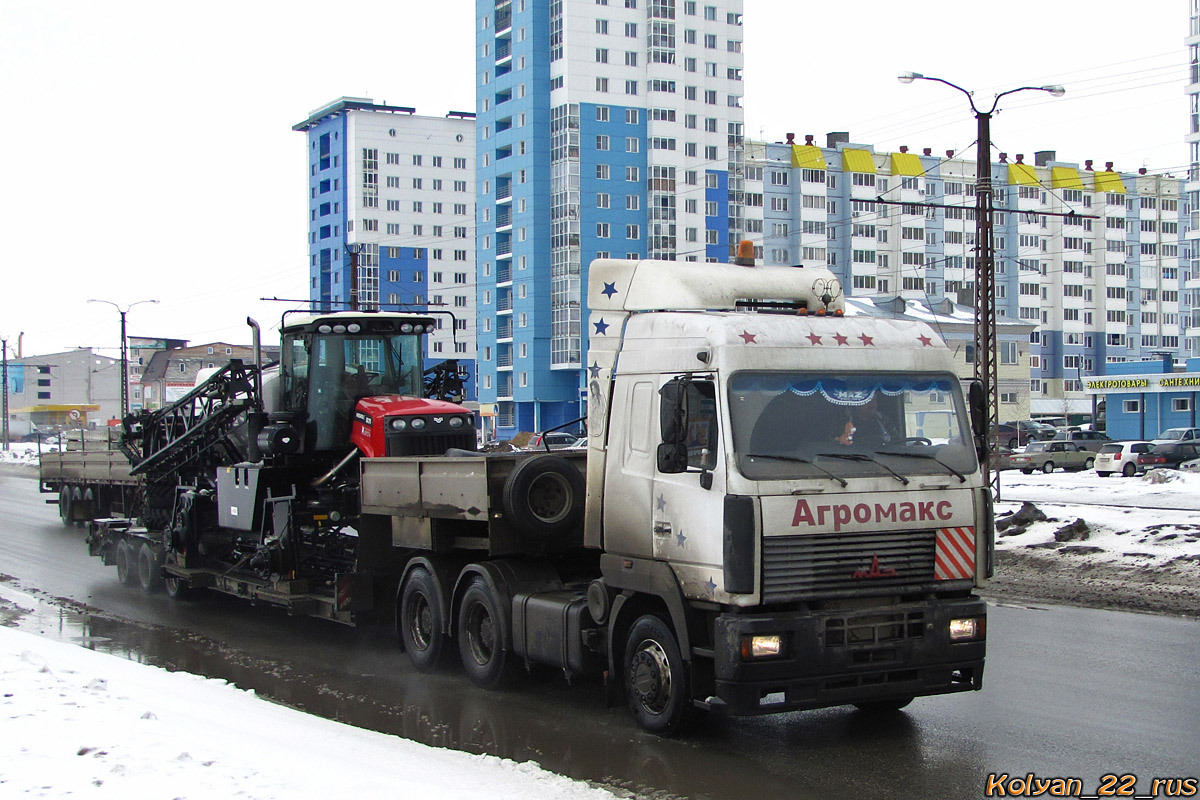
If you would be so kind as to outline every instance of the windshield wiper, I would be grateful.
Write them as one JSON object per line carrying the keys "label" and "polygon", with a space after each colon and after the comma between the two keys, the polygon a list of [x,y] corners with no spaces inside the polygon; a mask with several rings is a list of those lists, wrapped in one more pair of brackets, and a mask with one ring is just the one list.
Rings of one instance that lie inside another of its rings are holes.
{"label": "windshield wiper", "polygon": [[778,460],[805,464],[813,467],[827,476],[836,481],[845,489],[848,485],[847,481],[835,474],[821,467],[810,460],[795,456],[772,454],[755,454],[744,454],[743,457],[748,458],[766,458]]}
{"label": "windshield wiper", "polygon": [[965,483],[967,479],[965,475],[949,465],[941,461],[936,455],[924,453],[912,452],[884,451],[875,451],[879,454],[910,457],[915,458],[931,460],[951,473],[959,479],[961,483]]}
{"label": "windshield wiper", "polygon": [[909,479],[892,469],[888,466],[865,454],[853,453],[817,453],[818,457],[826,457],[859,462],[869,462],[881,467],[888,472],[904,485],[910,483]]}

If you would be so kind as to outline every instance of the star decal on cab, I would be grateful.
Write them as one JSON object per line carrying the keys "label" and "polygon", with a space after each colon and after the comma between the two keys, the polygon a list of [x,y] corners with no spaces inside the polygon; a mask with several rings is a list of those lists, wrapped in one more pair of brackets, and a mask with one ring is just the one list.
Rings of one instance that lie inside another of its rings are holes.
{"label": "star decal on cab", "polygon": [[835,333],[833,337],[839,346],[848,345],[848,337],[845,336],[839,333]]}
{"label": "star decal on cab", "polygon": [[745,344],[749,344],[756,343],[756,335],[751,333],[744,331],[740,334],[737,335],[742,338]]}
{"label": "star decal on cab", "polygon": [[610,324],[606,323],[602,318],[593,324],[595,328],[595,333],[599,335],[605,335]]}

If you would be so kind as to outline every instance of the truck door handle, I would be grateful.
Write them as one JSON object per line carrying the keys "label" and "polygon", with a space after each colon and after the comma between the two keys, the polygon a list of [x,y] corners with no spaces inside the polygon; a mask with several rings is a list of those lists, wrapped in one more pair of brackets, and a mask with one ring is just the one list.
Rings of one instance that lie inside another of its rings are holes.
{"label": "truck door handle", "polygon": [[665,536],[671,534],[671,526],[669,522],[660,522],[654,524],[653,529],[654,534]]}

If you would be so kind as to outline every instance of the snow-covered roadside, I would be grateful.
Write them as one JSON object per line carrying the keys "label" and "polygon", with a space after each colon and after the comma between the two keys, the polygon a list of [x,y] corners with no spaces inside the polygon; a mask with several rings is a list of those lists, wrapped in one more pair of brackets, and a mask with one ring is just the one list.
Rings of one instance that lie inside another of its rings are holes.
{"label": "snow-covered roadside", "polygon": [[0,795],[43,797],[245,798],[252,800],[304,797],[421,798],[559,798],[563,800],[612,800],[612,793],[545,771],[537,765],[441,749],[311,716],[261,699],[226,682],[155,668],[0,626],[0,701],[7,756],[0,760]]}
{"label": "snow-covered roadside", "polygon": [[1200,476],[1173,470],[1154,470],[1145,476],[1101,478],[1092,472],[1023,475],[1012,470],[1001,473],[1001,502],[997,503],[997,554],[995,575],[982,592],[995,599],[1061,602],[1092,607],[1200,616],[1200,480]]}

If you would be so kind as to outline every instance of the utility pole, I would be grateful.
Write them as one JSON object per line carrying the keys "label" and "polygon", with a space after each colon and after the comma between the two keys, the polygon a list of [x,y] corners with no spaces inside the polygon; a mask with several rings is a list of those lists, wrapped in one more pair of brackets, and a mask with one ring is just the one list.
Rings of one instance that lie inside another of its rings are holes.
{"label": "utility pole", "polygon": [[984,389],[987,423],[983,443],[982,471],[984,480],[990,487],[994,498],[1000,499],[999,472],[991,471],[990,456],[992,445],[991,438],[999,423],[999,389],[997,347],[995,265],[994,261],[993,218],[994,213],[990,153],[990,122],[1002,97],[1025,90],[1045,91],[1058,98],[1065,94],[1065,89],[1058,85],[1020,87],[996,94],[991,108],[984,112],[975,106],[972,92],[943,79],[907,72],[897,77],[901,83],[909,84],[916,80],[938,82],[956,89],[966,95],[977,121],[977,143],[975,306],[976,310],[974,332],[975,340],[974,375]]}

